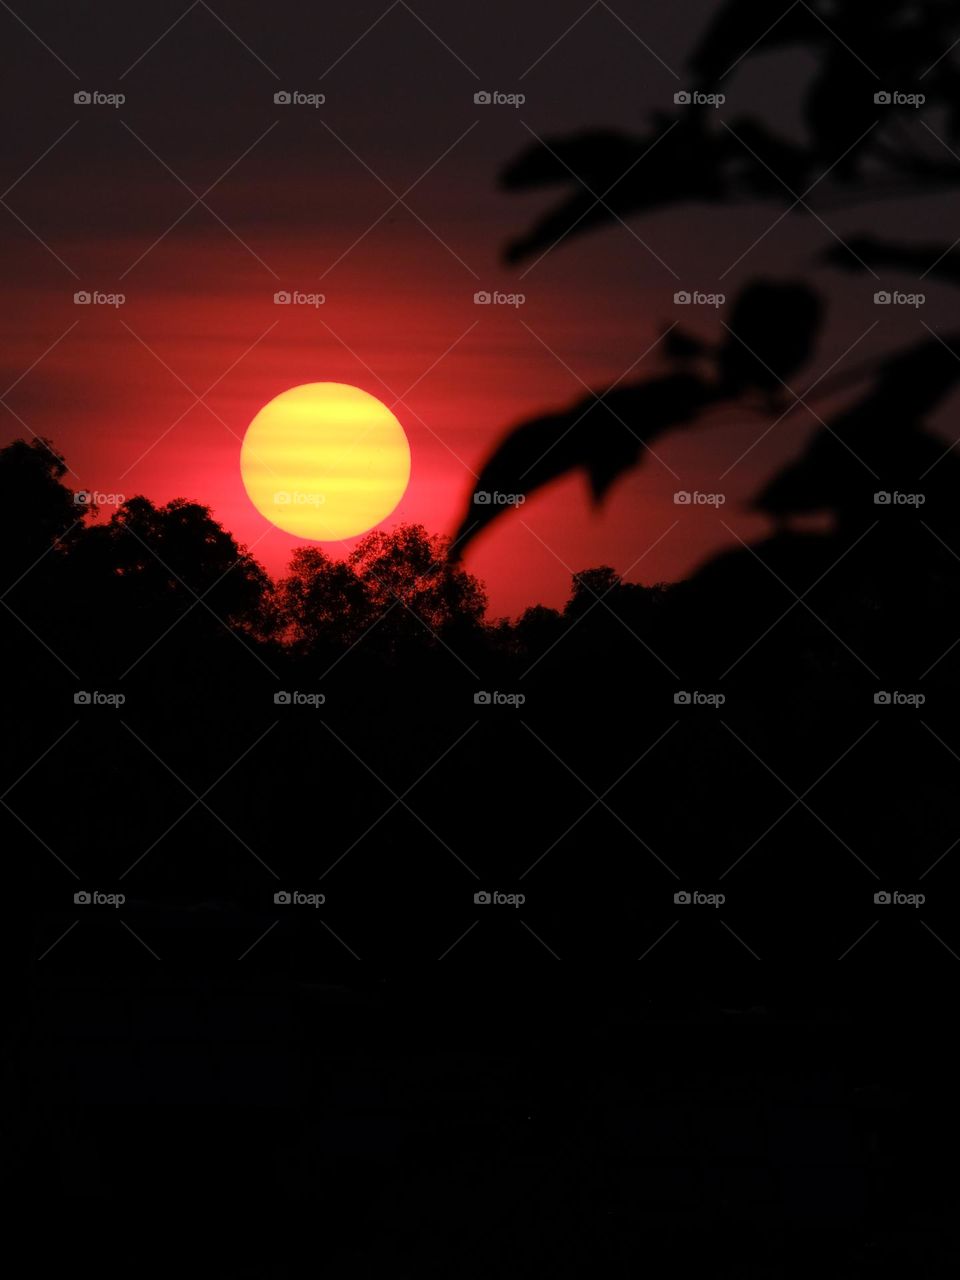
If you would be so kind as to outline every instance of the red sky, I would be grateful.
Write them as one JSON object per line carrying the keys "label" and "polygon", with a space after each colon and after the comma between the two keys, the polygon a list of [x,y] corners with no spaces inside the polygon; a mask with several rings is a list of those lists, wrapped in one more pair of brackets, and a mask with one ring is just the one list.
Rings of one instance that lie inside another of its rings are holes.
{"label": "red sky", "polygon": [[[716,289],[718,276],[780,215],[779,207],[671,212],[561,245],[529,270],[501,266],[502,245],[549,206],[553,190],[517,195],[497,190],[497,172],[533,139],[593,126],[641,129],[650,110],[670,111],[678,80],[659,60],[677,69],[708,3],[689,4],[683,16],[643,9],[643,45],[599,7],[545,53],[584,9],[564,2],[543,15],[501,4],[452,13],[438,3],[391,10],[369,3],[338,7],[323,19],[295,0],[264,9],[244,1],[222,12],[232,31],[205,9],[150,2],[135,14],[111,1],[82,24],[51,0],[38,0],[30,24],[49,49],[11,18],[4,26],[17,66],[1,93],[5,112],[22,120],[6,158],[0,233],[8,260],[2,334],[4,404],[0,443],[31,431],[52,438],[65,452],[79,488],[201,501],[275,574],[299,541],[269,526],[248,502],[238,470],[239,440],[262,404],[293,384],[326,380],[353,383],[392,405],[412,444],[410,489],[390,521],[417,521],[442,534],[455,529],[483,459],[508,426],[617,380],[675,318],[674,288]],[[487,582],[492,614],[516,613],[533,602],[563,603],[571,571],[606,562],[640,582],[677,579],[730,539],[721,518],[747,538],[763,530],[744,503],[816,424],[800,410],[717,483],[769,423],[759,417],[675,435],[616,489],[601,513],[591,510],[580,478],[560,483],[496,524],[469,549],[466,565]],[[826,233],[815,222],[792,216],[758,246],[724,281],[727,293],[767,270],[809,277]],[[807,383],[839,356],[865,326],[839,309]],[[720,489],[728,495],[723,511],[675,507],[676,489]],[[524,110],[473,105],[478,86],[528,93]],[[280,87],[328,94],[324,108],[275,107],[271,95]],[[76,107],[71,98],[78,87],[126,92],[124,107]],[[522,308],[474,306],[477,288],[525,293]],[[277,288],[324,293],[320,308],[274,306]],[[73,305],[76,289],[125,293],[123,307]],[[717,337],[716,316],[684,314],[687,326]],[[655,350],[629,376],[657,373]],[[205,208],[192,201],[214,183]],[[392,201],[414,183],[405,208]]]}

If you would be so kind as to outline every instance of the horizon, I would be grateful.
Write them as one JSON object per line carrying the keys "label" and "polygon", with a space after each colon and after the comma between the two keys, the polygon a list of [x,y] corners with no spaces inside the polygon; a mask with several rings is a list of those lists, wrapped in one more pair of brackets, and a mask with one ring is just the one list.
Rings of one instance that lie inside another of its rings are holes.
{"label": "horizon", "polygon": [[[395,409],[413,449],[411,482],[394,516],[449,536],[486,454],[518,421],[577,402],[586,391],[662,371],[663,335],[677,323],[710,342],[722,335],[722,309],[674,305],[677,289],[736,291],[774,267],[803,278],[816,271],[832,296],[849,299],[831,314],[813,373],[882,355],[890,346],[889,316],[865,314],[874,281],[843,282],[818,262],[823,227],[798,210],[767,234],[777,210],[762,202],[743,210],[692,205],[650,215],[639,232],[625,224],[569,241],[517,267],[503,263],[502,247],[543,205],[544,193],[498,190],[498,174],[537,138],[590,127],[632,129],[639,115],[671,111],[683,61],[713,12],[706,0],[680,11],[645,13],[642,42],[598,7],[566,35],[582,11],[574,2],[557,5],[545,40],[539,15],[504,6],[526,60],[511,54],[471,14],[423,10],[429,31],[399,6],[384,16],[374,2],[328,18],[329,75],[311,71],[256,5],[238,5],[226,29],[200,6],[167,33],[135,37],[121,5],[108,5],[97,25],[77,30],[67,68],[24,28],[11,27],[21,61],[1,96],[8,106],[28,95],[36,104],[13,143],[3,234],[12,261],[3,329],[4,421],[0,444],[28,430],[55,440],[77,473],[77,486],[146,496],[159,505],[181,495],[201,502],[277,575],[297,541],[266,525],[247,500],[238,471],[240,440],[257,411],[281,391],[308,381],[341,381],[364,389]],[[484,533],[467,551],[467,565],[488,585],[492,613],[515,616],[531,603],[560,604],[577,565],[610,564],[629,579],[680,581],[734,540],[712,511],[676,508],[676,490],[725,491],[724,519],[736,536],[751,542],[771,526],[750,504],[752,496],[817,429],[816,415],[800,407],[773,433],[775,413],[735,414],[672,434],[595,509],[579,476],[560,479]],[[731,76],[727,88],[744,111],[757,102],[793,136],[802,128],[782,75],[797,72],[799,55],[787,50]],[[524,86],[524,107],[473,104],[473,93],[487,80]],[[72,104],[77,87],[107,87],[109,64],[127,100],[120,107]],[[320,107],[273,104],[273,94],[287,84],[323,88],[327,101]],[[592,85],[589,108],[568,101],[571,68],[608,67]],[[948,287],[928,281],[927,322],[939,329]],[[477,291],[526,295],[522,305],[473,303]],[[323,294],[322,305],[274,304],[275,293]],[[126,295],[122,305],[73,303],[76,292]],[[829,219],[843,233],[862,224],[856,205]],[[411,83],[406,65],[430,66],[432,78]],[[297,0],[279,6],[294,24],[306,16]],[[896,204],[883,212],[883,226],[904,225]],[[172,105],[161,88],[177,73],[181,85]],[[709,244],[694,231],[703,215],[710,220]]]}

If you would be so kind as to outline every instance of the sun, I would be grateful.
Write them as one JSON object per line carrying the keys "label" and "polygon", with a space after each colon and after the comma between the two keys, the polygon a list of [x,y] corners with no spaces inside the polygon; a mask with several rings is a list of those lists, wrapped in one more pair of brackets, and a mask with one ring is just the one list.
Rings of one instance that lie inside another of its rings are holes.
{"label": "sun", "polygon": [[254,417],[244,436],[240,458],[241,476],[251,502],[266,519],[286,532],[315,541],[337,541],[361,534],[381,523],[397,507],[408,485],[411,463],[409,444],[400,422],[380,400],[359,388],[333,381],[298,385],[272,398]]}

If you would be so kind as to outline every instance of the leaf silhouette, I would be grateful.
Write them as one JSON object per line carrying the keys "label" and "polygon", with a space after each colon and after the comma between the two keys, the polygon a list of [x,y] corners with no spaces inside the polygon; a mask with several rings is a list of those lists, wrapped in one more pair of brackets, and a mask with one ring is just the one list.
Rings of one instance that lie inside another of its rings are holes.
{"label": "leaf silhouette", "polygon": [[679,122],[669,122],[665,116],[655,116],[654,129],[648,136],[632,138],[609,132],[588,134],[534,144],[503,172],[502,184],[511,190],[562,182],[579,187],[575,193],[542,218],[529,232],[508,244],[504,256],[513,264],[554,246],[557,242],[629,216],[679,202],[722,199],[727,191],[723,168],[729,147],[727,139],[708,134],[702,113],[692,112]]}
{"label": "leaf silhouette", "polygon": [[704,357],[711,352],[711,347],[701,339],[678,326],[674,326],[664,334],[661,341],[664,354],[669,360],[680,363]]}
{"label": "leaf silhouette", "polygon": [[510,432],[485,463],[478,478],[473,500],[454,539],[454,555],[458,557],[473,538],[506,509],[489,495],[527,495],[577,468],[586,474],[594,502],[600,502],[619,476],[639,462],[644,446],[673,426],[688,424],[717,399],[716,386],[690,373],[676,373],[580,400],[565,412],[544,416],[525,423]]}
{"label": "leaf silhouette", "polygon": [[500,175],[500,186],[506,190],[522,190],[555,184],[567,184],[577,174],[585,183],[599,190],[607,186],[633,162],[647,144],[637,137],[613,130],[590,130],[544,143],[536,142],[513,161]]}
{"label": "leaf silhouette", "polygon": [[[472,502],[453,541],[457,555],[509,505],[485,500],[477,495],[527,495],[575,469],[585,472],[594,503],[601,503],[618,477],[642,460],[643,447],[672,428],[692,423],[705,409],[750,390],[773,392],[810,358],[823,307],[818,295],[803,284],[753,282],[742,291],[732,308],[726,338],[714,346],[674,328],[667,337],[664,354],[678,367],[670,374],[581,399],[565,412],[543,416],[521,424],[509,433],[482,467]],[[705,376],[691,372],[683,366],[697,358],[710,364]]]}
{"label": "leaf silhouette", "polygon": [[839,243],[824,252],[823,261],[847,271],[861,273],[868,268],[889,268],[920,277],[931,275],[952,284],[960,284],[960,253],[955,245],[934,245],[912,246],[870,237],[861,237],[848,240],[848,248]]}
{"label": "leaf silhouette", "polygon": [[734,304],[727,328],[728,336],[718,354],[721,383],[726,394],[732,395],[750,387],[776,392],[811,356],[823,313],[823,303],[814,291],[801,284],[755,282],[744,289]]}
{"label": "leaf silhouette", "polygon": [[772,196],[783,198],[788,188],[799,193],[808,186],[813,159],[810,149],[793,143],[774,134],[764,122],[749,118],[737,118],[725,133],[728,166],[732,185],[742,188],[744,193],[766,198]]}
{"label": "leaf silhouette", "polygon": [[[815,434],[798,459],[778,473],[754,499],[754,508],[778,519],[828,510],[836,514],[841,524],[850,517],[862,518],[874,491],[911,485],[946,494],[954,508],[960,462],[939,439],[923,430],[923,419],[960,383],[960,361],[941,342],[930,340],[911,349],[884,365],[868,393],[825,428]],[[959,333],[946,340],[952,348],[960,344]]]}
{"label": "leaf silhouette", "polygon": [[715,16],[689,59],[690,69],[701,83],[712,85],[723,77],[750,52],[759,53],[778,47],[817,40],[819,36],[817,21],[798,4],[783,14],[781,21],[772,23],[769,4],[762,0],[731,0]]}

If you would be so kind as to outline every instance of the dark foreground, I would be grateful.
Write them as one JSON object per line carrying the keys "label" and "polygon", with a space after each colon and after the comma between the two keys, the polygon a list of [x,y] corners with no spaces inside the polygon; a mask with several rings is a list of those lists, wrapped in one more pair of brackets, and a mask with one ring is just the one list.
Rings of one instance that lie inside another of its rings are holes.
{"label": "dark foreground", "polygon": [[254,1248],[230,1266],[232,1275],[301,1275],[303,1226],[327,1274],[355,1276],[566,1274],[763,1276],[944,1276],[957,1273],[957,1113],[950,1030],[914,992],[839,991],[813,1000],[816,976],[763,1004],[730,1009],[704,983],[696,996],[651,998],[634,988],[460,980],[444,987],[425,977],[347,986],[269,981],[72,980],[62,975],[40,980],[17,1012],[17,1031],[5,1063],[7,1189],[93,1203],[105,1210],[164,1205],[186,1212],[223,1205],[257,1214],[288,1201],[292,1218],[262,1258]]}

